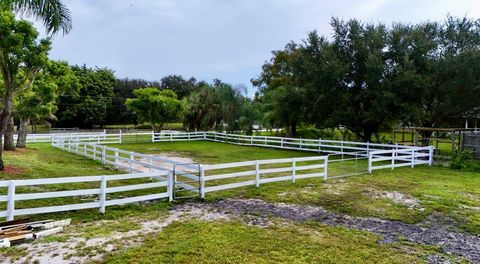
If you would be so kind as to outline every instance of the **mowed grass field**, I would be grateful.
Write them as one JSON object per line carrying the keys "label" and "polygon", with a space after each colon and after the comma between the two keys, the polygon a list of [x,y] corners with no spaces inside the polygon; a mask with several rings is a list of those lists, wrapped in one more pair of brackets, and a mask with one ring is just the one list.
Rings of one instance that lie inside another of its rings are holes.
{"label": "mowed grass field", "polygon": [[[313,262],[332,263],[344,262],[355,263],[403,263],[424,262],[428,254],[440,252],[438,248],[399,242],[383,244],[377,242],[382,238],[368,232],[338,227],[331,227],[316,223],[286,223],[265,227],[250,226],[240,221],[230,220],[203,221],[198,219],[192,219],[167,225],[161,232],[143,236],[143,242],[108,253],[105,258],[94,262],[123,263],[196,263],[200,262],[219,263],[309,263]],[[283,182],[265,184],[257,188],[253,186],[206,194],[207,202],[230,198],[248,198],[261,199],[268,202],[318,206],[335,213],[364,217],[373,217],[427,226],[434,225],[457,231],[480,234],[480,173],[463,172],[441,167],[420,166],[413,169],[407,168],[375,171],[374,173],[324,181],[318,178],[299,180],[295,183]],[[122,173],[85,158],[55,149],[46,144],[37,144],[13,153],[5,152],[5,160],[10,169],[0,175],[0,180],[116,174]],[[72,218],[73,224],[66,232],[52,240],[63,240],[73,236],[96,237],[107,237],[116,232],[127,232],[140,228],[138,221],[165,219],[172,205],[165,201],[157,201],[153,203],[108,207],[105,215],[98,214],[98,210],[89,210],[32,216],[31,219]],[[285,158],[318,155],[314,153],[247,147],[211,142],[163,142],[113,145],[119,148],[149,154],[166,154],[187,157],[204,164],[211,164],[261,159]],[[0,249],[0,257],[19,257],[28,253],[22,250]],[[396,201],[387,194],[399,194],[416,202],[411,204]],[[98,221],[108,221],[100,226],[94,225]],[[90,249],[86,247],[78,254],[83,254]],[[43,204],[42,200],[28,202]]]}

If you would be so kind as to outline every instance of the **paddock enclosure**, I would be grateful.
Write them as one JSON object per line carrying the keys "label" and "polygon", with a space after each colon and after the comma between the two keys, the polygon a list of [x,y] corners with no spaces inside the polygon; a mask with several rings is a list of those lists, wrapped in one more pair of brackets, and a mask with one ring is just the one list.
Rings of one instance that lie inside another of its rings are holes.
{"label": "paddock enclosure", "polygon": [[[0,216],[11,220],[16,216],[95,208],[104,214],[108,206],[161,199],[173,200],[189,197],[205,198],[208,193],[247,186],[259,187],[264,184],[283,181],[295,182],[306,178],[319,178],[326,181],[331,178],[371,173],[375,170],[424,165],[432,165],[433,147],[422,147],[315,139],[288,138],[265,136],[248,136],[213,132],[123,133],[108,133],[104,132],[90,133],[66,133],[35,135],[29,135],[27,139],[31,143],[46,142],[58,149],[86,157],[127,173],[110,175],[0,181],[0,204],[5,204],[0,209]],[[201,164],[197,162],[184,162],[166,157],[129,151],[122,149],[122,143],[131,142],[160,143],[161,142],[196,141],[215,142],[245,146],[297,151],[309,155],[288,158],[253,160],[214,164]],[[31,207],[30,200],[36,200],[37,207]],[[47,191],[42,191],[42,186],[51,186]],[[34,191],[26,186],[32,187]]]}

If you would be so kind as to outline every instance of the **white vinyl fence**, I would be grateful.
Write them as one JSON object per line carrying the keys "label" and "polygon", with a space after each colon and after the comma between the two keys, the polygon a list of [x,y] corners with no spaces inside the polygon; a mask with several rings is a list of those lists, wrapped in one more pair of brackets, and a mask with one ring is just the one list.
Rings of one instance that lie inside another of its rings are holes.
{"label": "white vinyl fence", "polygon": [[[315,177],[321,177],[326,181],[328,176],[328,156],[317,156],[313,157],[291,158],[264,160],[248,161],[201,166],[201,197],[205,198],[205,193],[235,188],[252,185],[260,186],[260,184],[282,181],[290,181],[295,182],[296,179],[301,179]],[[240,179],[240,182],[226,183],[220,180]],[[315,162],[315,164],[301,165],[297,164],[305,161]],[[227,169],[236,169],[235,172],[221,172]],[[270,167],[263,167],[266,165],[270,165]]]}
{"label": "white vinyl fence", "polygon": [[[5,217],[9,220],[13,220],[14,216],[26,215],[57,212],[83,209],[98,208],[101,213],[105,213],[105,207],[114,205],[118,205],[143,201],[165,198],[172,199],[171,181],[173,180],[169,171],[158,171],[151,173],[123,174],[117,175],[89,176],[39,179],[0,181],[0,189],[7,188],[7,195],[0,195],[0,202],[7,202],[7,210],[0,212],[0,217]],[[77,197],[90,197],[97,197],[88,202],[42,207],[24,207],[17,209],[15,205],[15,201],[21,201],[54,198]],[[30,193],[18,193],[17,187],[33,186],[40,188],[45,185],[55,185],[56,189],[58,184],[65,185],[65,191],[50,191]],[[142,190],[145,189],[152,189],[156,190],[153,194],[114,199],[107,199],[108,194],[137,190]],[[113,187],[109,187],[109,183],[122,180],[143,179],[155,178],[156,177],[162,177],[167,180],[161,181],[124,185],[116,185]],[[98,187],[94,188],[71,190],[68,185],[79,183],[96,183]],[[157,191],[163,187],[164,191]]]}
{"label": "white vinyl fence", "polygon": [[[106,133],[104,132],[79,132],[75,133],[62,133],[40,134],[28,134],[26,140],[27,143],[50,143],[52,142],[52,138],[59,137],[72,138],[70,139],[80,138],[80,139],[84,138],[95,137],[99,135],[106,135]],[[15,134],[14,135],[14,140],[16,141],[19,135]]]}
{"label": "white vinyl fence", "polygon": [[388,168],[393,169],[399,167],[409,166],[412,168],[417,165],[432,165],[433,159],[433,147],[411,147],[407,149],[388,150],[384,150],[372,151],[367,154],[369,155],[368,162],[368,171],[370,174],[373,170],[386,169]]}
{"label": "white vinyl fence", "polygon": [[[49,139],[53,147],[84,156],[119,169],[127,170],[130,174],[103,176],[92,176],[23,180],[0,181],[0,189],[7,188],[6,195],[0,195],[0,202],[7,202],[6,211],[0,211],[0,217],[5,217],[10,220],[17,215],[46,213],[93,208],[97,208],[104,214],[106,206],[116,205],[165,198],[174,199],[176,190],[186,190],[195,192],[195,188],[187,183],[188,180],[198,181],[199,187],[196,191],[203,199],[206,193],[253,185],[258,187],[262,184],[281,181],[290,181],[294,182],[298,179],[317,177],[328,180],[329,162],[335,163],[339,160],[329,160],[329,156],[321,156],[294,158],[248,161],[210,165],[190,164],[182,164],[176,161],[155,156],[127,151],[102,145],[103,144],[122,143],[122,137],[127,135],[120,132],[116,134],[98,133],[94,134],[76,133],[65,133],[53,135]],[[332,157],[341,155],[342,161],[357,161],[359,157],[368,158],[368,172],[375,170],[408,166],[413,167],[417,165],[432,164],[433,147],[418,147],[326,140],[314,140],[272,137],[233,135],[212,132],[174,133],[142,133],[142,137],[149,134],[152,142],[202,140],[244,145],[329,153]],[[27,206],[16,207],[16,201],[56,198],[69,198],[89,196],[97,198],[87,202],[31,208]],[[107,199],[107,193],[111,196],[117,192],[149,189],[155,192],[131,197]],[[38,186],[65,184],[64,191],[42,191]],[[97,183],[96,188],[71,189],[68,184]],[[145,179],[139,183],[107,185],[115,181]],[[35,186],[35,192],[23,192],[26,186]],[[198,170],[198,175],[194,175],[194,170]]]}

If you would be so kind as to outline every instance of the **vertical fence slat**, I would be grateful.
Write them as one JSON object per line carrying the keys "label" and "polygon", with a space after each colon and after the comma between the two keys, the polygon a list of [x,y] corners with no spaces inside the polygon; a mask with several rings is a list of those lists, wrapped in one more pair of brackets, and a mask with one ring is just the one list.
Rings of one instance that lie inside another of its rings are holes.
{"label": "vertical fence slat", "polygon": [[106,176],[102,176],[100,187],[100,194],[99,198],[100,206],[99,212],[102,214],[104,214],[105,213],[106,197],[107,180]]}
{"label": "vertical fence slat", "polygon": [[259,170],[260,172],[260,167],[259,167],[260,165],[258,160],[256,160],[255,163],[255,175],[256,183],[256,187],[259,187],[260,183],[260,175]]}
{"label": "vertical fence slat", "polygon": [[10,221],[14,219],[15,203],[15,181],[11,180],[13,181],[9,181],[8,186],[8,191],[7,200],[8,198],[7,207],[7,221]]}

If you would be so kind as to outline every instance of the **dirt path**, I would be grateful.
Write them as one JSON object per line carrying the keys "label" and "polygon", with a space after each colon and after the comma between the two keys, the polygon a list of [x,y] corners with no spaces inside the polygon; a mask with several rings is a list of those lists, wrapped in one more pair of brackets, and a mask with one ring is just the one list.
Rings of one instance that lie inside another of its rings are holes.
{"label": "dirt path", "polygon": [[340,226],[368,231],[381,235],[384,239],[380,242],[387,243],[397,241],[400,237],[414,243],[438,246],[442,248],[445,253],[461,256],[475,263],[480,263],[480,236],[463,233],[451,232],[438,228],[431,228],[421,227],[396,221],[389,221],[372,218],[356,218],[345,215],[334,214],[317,207],[306,207],[294,205],[278,204],[268,203],[262,200],[252,199],[245,200],[241,199],[228,199],[204,205],[217,212],[231,214],[239,216],[256,216],[261,218],[274,217],[295,221],[314,221],[326,224],[332,226]]}

